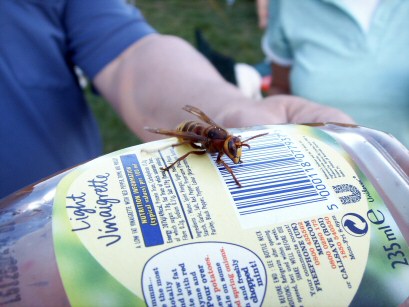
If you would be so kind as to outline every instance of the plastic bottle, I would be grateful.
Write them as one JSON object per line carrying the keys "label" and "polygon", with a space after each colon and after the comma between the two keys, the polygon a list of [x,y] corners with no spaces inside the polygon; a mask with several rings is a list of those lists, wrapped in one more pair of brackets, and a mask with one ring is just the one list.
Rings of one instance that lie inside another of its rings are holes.
{"label": "plastic bottle", "polygon": [[239,189],[224,168],[214,164],[214,159],[196,156],[190,157],[168,172],[162,172],[159,167],[172,161],[190,148],[163,148],[176,140],[172,139],[140,145],[113,153],[51,177],[0,200],[0,305],[20,306],[109,305],[157,305],[168,304],[197,306],[201,304],[251,306],[272,305],[398,305],[409,296],[409,151],[390,135],[362,127],[336,124],[313,124],[308,125],[280,125],[234,130],[243,135],[268,130],[269,136],[253,140],[250,150],[243,149],[243,164],[231,166],[243,187]]}

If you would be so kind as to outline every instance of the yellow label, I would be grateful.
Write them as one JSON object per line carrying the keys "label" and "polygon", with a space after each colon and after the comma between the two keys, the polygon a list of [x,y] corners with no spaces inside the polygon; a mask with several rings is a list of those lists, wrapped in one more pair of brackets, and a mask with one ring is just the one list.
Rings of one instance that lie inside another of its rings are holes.
{"label": "yellow label", "polygon": [[[73,305],[121,305],[134,304],[192,306],[211,305],[216,306],[307,305],[312,306],[333,304],[346,306],[362,295],[367,296],[366,279],[379,276],[371,267],[379,262],[385,274],[409,283],[408,249],[389,213],[374,189],[349,158],[329,136],[316,129],[298,126],[273,126],[266,130],[270,134],[250,141],[251,149],[243,149],[242,164],[233,164],[226,156],[222,157],[231,168],[243,187],[238,186],[223,165],[216,165],[216,156],[191,155],[166,172],[161,169],[192,149],[191,147],[168,147],[177,140],[173,139],[140,145],[108,155],[81,166],[66,177],[58,187],[53,225],[57,259],[68,297]],[[402,302],[406,295],[385,284],[383,291],[375,295],[391,298],[391,303]],[[391,259],[388,255],[392,237],[396,239],[401,253]],[[371,257],[372,245],[379,236],[380,249]],[[260,133],[260,130],[242,133],[243,138]],[[86,271],[92,276],[83,277]]]}

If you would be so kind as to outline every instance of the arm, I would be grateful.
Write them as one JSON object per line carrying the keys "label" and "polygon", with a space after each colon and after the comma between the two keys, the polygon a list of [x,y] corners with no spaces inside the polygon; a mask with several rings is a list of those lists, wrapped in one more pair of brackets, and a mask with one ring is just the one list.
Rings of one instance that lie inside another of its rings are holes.
{"label": "arm", "polygon": [[286,94],[290,94],[290,72],[294,57],[293,53],[293,49],[289,41],[285,28],[285,24],[283,21],[283,15],[282,2],[279,0],[258,0],[257,3],[258,14],[260,22],[264,20],[266,30],[261,41],[261,46],[264,53],[271,64],[272,78],[268,95]]}
{"label": "arm", "polygon": [[[142,39],[129,47],[117,58],[110,63],[95,77],[94,82],[99,91],[109,100],[131,129],[145,141],[152,140],[160,136],[144,131],[143,126],[166,128],[173,128],[182,121],[187,119],[189,115],[180,109],[186,104],[191,104],[203,110],[215,121],[227,127],[239,127],[262,124],[269,124],[291,122],[295,119],[299,120],[302,116],[296,110],[300,110],[305,116],[304,121],[312,122],[312,116],[318,120],[346,121],[351,122],[349,118],[342,113],[329,108],[321,107],[298,98],[289,96],[278,96],[267,99],[263,102],[253,101],[244,97],[238,89],[224,80],[207,60],[203,57],[191,46],[181,39],[171,36],[152,34]],[[310,107],[315,113],[307,112]]]}
{"label": "arm", "polygon": [[267,28],[266,27],[268,23],[268,0],[257,0],[256,3],[256,7],[258,18],[258,24],[261,29]]}
{"label": "arm", "polygon": [[205,58],[187,43],[177,37],[154,34],[146,37],[131,46],[119,57],[106,66],[96,77],[94,82],[99,91],[112,103],[114,107],[133,131],[145,141],[157,137],[143,130],[144,126],[168,128],[173,128],[188,117],[188,114],[181,109],[185,104],[192,104],[204,110],[216,120],[215,116],[223,109],[226,100],[242,102],[247,101],[236,88],[225,81]]}

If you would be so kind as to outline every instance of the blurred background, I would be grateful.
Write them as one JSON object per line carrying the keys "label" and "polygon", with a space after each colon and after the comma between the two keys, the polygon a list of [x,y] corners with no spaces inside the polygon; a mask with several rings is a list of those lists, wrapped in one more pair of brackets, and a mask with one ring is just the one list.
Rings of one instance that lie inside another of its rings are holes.
{"label": "blurred background", "polygon": [[[165,34],[172,34],[183,38],[196,47],[195,34],[195,29],[201,29],[203,35],[213,49],[225,55],[233,58],[237,62],[247,63],[251,65],[259,63],[264,60],[260,45],[260,41],[262,33],[258,26],[255,0],[137,0],[129,1],[134,3],[140,8],[148,22],[156,28],[158,32]],[[89,87],[85,89],[87,98],[96,115],[101,131],[104,142],[104,153],[110,152],[140,143],[139,139],[133,135],[121,121],[109,105],[100,97],[94,94]],[[195,102],[185,102],[193,104]],[[174,110],[178,112],[182,110]]]}

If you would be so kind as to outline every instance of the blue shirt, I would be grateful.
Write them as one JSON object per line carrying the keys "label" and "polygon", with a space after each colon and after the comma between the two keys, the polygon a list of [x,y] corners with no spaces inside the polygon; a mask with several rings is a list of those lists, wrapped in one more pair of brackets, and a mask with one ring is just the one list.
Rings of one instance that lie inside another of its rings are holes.
{"label": "blue shirt", "polygon": [[327,105],[341,109],[352,116],[358,124],[391,133],[407,146],[409,145],[409,0],[389,0],[381,1],[375,11],[368,31],[364,30],[359,23],[343,4],[342,0],[270,0],[269,26],[264,37],[263,44],[267,54],[271,55],[272,60],[285,65],[291,65],[290,83],[293,94]]}
{"label": "blue shirt", "polygon": [[125,4],[120,0],[0,0],[0,138],[1,142],[0,157],[0,198],[55,172],[83,162],[101,154],[101,140],[96,123],[87,105],[73,69],[75,65],[79,66],[91,80],[100,70],[133,43],[144,36],[154,31],[146,22],[138,10]]}

